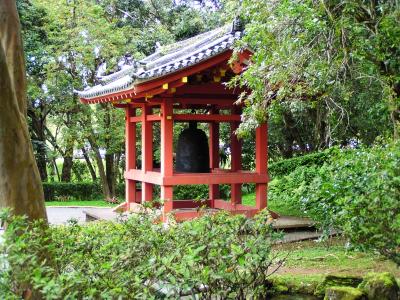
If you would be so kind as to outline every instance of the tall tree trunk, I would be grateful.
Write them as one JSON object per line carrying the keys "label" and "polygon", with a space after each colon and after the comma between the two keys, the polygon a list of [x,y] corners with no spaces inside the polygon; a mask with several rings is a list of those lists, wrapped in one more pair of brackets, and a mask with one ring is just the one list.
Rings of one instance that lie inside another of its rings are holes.
{"label": "tall tree trunk", "polygon": [[112,199],[112,195],[107,181],[107,178],[102,159],[99,148],[93,136],[94,135],[88,135],[88,140],[95,155],[95,158],[99,173],[103,194],[104,195],[106,200],[108,200]]}
{"label": "tall tree trunk", "polygon": [[21,37],[19,19],[14,0],[1,0],[0,5],[0,100],[1,105],[0,114],[0,208],[10,207],[16,215],[27,215],[30,220],[42,218],[47,219],[44,203],[44,196],[39,173],[35,160],[27,124],[26,82],[25,73],[25,67]]}
{"label": "tall tree trunk", "polygon": [[47,158],[46,160],[47,154],[46,144],[45,123],[45,117],[42,113],[38,116],[32,108],[28,108],[28,118],[30,119],[31,127],[32,140],[35,140],[37,145],[36,148],[36,159],[42,182],[46,182],[48,178],[47,165]]}
{"label": "tall tree trunk", "polygon": [[97,178],[95,170],[89,156],[85,147],[81,147],[83,148],[81,149],[85,160],[88,168],[91,175],[92,179],[93,182],[97,180]]}
{"label": "tall tree trunk", "polygon": [[110,190],[110,194],[111,194],[113,198],[115,195],[115,179],[114,160],[114,154],[107,154],[105,155],[106,169],[106,176],[108,185]]}
{"label": "tall tree trunk", "polygon": [[73,165],[73,157],[69,155],[63,157],[63,165],[61,175],[61,181],[64,182],[71,182],[71,178]]}
{"label": "tall tree trunk", "polygon": [[38,140],[39,143],[37,149],[37,153],[36,158],[40,176],[42,181],[45,182],[47,182],[48,178],[47,165],[46,153],[46,149],[45,140]]}
{"label": "tall tree trunk", "polygon": [[63,164],[61,176],[61,181],[64,182],[69,182],[71,181],[71,177],[73,164],[73,147],[69,146],[68,146],[63,157]]}
{"label": "tall tree trunk", "polygon": [[57,177],[58,181],[61,181],[61,177],[59,171],[55,157],[54,159],[53,157],[52,161],[54,169],[56,172]]}

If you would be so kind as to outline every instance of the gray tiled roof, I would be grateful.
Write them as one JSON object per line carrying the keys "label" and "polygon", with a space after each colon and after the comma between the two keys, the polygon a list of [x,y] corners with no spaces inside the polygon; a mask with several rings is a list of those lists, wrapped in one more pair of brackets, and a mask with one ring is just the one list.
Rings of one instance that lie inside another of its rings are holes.
{"label": "gray tiled roof", "polygon": [[231,48],[235,40],[240,39],[242,32],[236,29],[235,24],[224,26],[177,43],[160,47],[155,53],[138,62],[135,62],[129,65],[125,65],[118,71],[109,75],[99,77],[101,84],[92,87],[88,87],[83,91],[77,91],[80,98],[88,99],[106,95],[130,89],[136,84],[169,74],[206,60]]}

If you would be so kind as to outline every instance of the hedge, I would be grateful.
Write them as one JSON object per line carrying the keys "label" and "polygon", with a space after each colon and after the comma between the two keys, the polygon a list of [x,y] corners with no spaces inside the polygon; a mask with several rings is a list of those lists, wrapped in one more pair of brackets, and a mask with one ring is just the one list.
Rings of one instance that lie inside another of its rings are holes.
{"label": "hedge", "polygon": [[[101,185],[96,182],[66,183],[68,182],[44,182],[43,185],[44,193],[45,197],[45,201],[51,201],[84,200],[95,200],[104,198],[102,191]],[[116,195],[120,198],[124,198],[125,194],[125,184],[118,184],[116,188]]]}
{"label": "hedge", "polygon": [[273,163],[270,164],[268,169],[270,177],[279,177],[287,175],[294,171],[297,168],[301,166],[309,166],[313,165],[318,166],[322,166],[326,162],[340,150],[337,148],[333,147],[320,152],[313,153],[284,160]]}

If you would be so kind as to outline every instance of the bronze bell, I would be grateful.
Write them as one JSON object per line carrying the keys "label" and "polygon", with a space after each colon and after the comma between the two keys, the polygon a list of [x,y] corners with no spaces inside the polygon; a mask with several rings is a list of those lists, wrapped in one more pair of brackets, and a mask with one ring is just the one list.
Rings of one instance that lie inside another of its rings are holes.
{"label": "bronze bell", "polygon": [[176,171],[180,172],[193,173],[206,173],[210,172],[209,159],[209,149],[207,136],[203,130],[197,128],[197,122],[189,122],[189,128],[183,130],[178,139],[176,154]]}

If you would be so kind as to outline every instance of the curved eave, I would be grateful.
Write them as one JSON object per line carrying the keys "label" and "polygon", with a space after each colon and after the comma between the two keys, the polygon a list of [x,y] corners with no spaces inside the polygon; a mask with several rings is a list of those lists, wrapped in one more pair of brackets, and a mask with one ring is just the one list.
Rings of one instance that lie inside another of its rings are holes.
{"label": "curved eave", "polygon": [[165,92],[161,87],[163,84],[176,82],[180,80],[184,77],[186,77],[207,69],[213,66],[229,60],[233,52],[230,48],[226,50],[201,62],[193,64],[179,70],[179,71],[167,74],[148,80],[144,79],[144,80],[137,79],[132,86],[120,91],[97,97],[89,98],[80,97],[80,101],[86,104],[90,104],[112,102],[121,102],[125,100],[132,99],[130,100],[145,98],[148,93],[153,95]]}
{"label": "curved eave", "polygon": [[[90,99],[106,97],[112,94],[122,92],[134,87],[140,83],[155,80],[166,76],[170,74],[176,73],[206,61],[220,54],[231,50],[234,42],[241,37],[240,31],[233,34],[227,34],[214,40],[208,44],[203,41],[196,46],[200,47],[184,56],[184,49],[176,53],[170,54],[160,58],[156,61],[164,63],[145,71],[143,68],[138,70],[128,67],[116,73],[101,78],[102,84],[93,87],[84,91],[78,92],[78,96],[83,99]],[[155,63],[149,63],[149,66],[153,66]]]}

